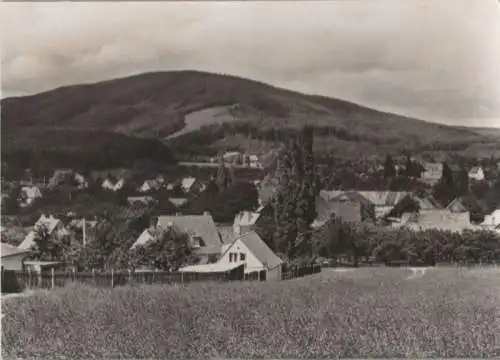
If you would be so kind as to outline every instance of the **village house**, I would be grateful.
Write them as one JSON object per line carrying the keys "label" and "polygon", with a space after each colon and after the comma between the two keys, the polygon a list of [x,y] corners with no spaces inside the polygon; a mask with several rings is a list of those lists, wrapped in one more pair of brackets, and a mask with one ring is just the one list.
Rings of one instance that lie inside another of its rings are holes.
{"label": "village house", "polygon": [[199,193],[204,191],[206,187],[204,183],[197,179],[193,177],[186,177],[181,180],[181,189],[186,193]]}
{"label": "village house", "polygon": [[475,196],[471,194],[466,195],[458,197],[451,201],[445,208],[450,211],[456,213],[481,211],[481,206]]}
{"label": "village house", "polygon": [[213,220],[212,216],[208,212],[201,215],[186,215],[164,216],[159,216],[156,224],[152,227],[143,231],[143,232],[132,246],[131,250],[138,246],[146,244],[148,241],[155,240],[155,234],[162,230],[164,231],[173,228],[180,232],[188,235],[194,252],[200,259],[200,263],[204,263],[215,262],[221,254],[221,249],[223,244],[222,239]]}
{"label": "village house", "polygon": [[250,154],[248,157],[248,162],[250,167],[253,168],[259,169],[263,168],[263,166],[260,161],[258,156],[254,154]]}
{"label": "village house", "polygon": [[27,186],[23,186],[21,187],[20,196],[18,200],[21,207],[26,207],[32,205],[36,200],[37,199],[42,198],[42,193],[39,187],[35,185],[31,185]]}
{"label": "village house", "polygon": [[70,169],[59,169],[55,170],[53,176],[49,180],[48,187],[53,188],[59,185],[64,184],[65,181],[72,180],[76,185],[77,189],[84,189],[88,187],[88,182],[86,181],[84,176]]}
{"label": "village house", "polygon": [[471,168],[468,174],[470,180],[477,181],[483,181],[485,180],[485,176],[483,168],[479,166],[476,166]]}
{"label": "village house", "polygon": [[61,237],[69,235],[69,231],[65,227],[62,221],[56,218],[51,215],[48,217],[42,214],[31,230],[26,236],[22,242],[18,247],[19,249],[26,250],[30,249],[35,243],[36,234],[43,226],[47,231],[48,235],[52,237]]}
{"label": "village house", "polygon": [[20,249],[14,246],[1,242],[1,265],[3,270],[7,270],[22,271],[23,269],[23,262],[29,253],[29,250],[25,249]]}
{"label": "village house", "polygon": [[122,178],[116,181],[115,180],[109,177],[102,182],[101,187],[105,190],[111,191],[115,192],[123,188],[125,184],[125,180]]}
{"label": "village house", "polygon": [[138,191],[142,193],[145,193],[158,190],[162,187],[162,183],[160,182],[156,179],[152,180],[145,180],[143,183],[137,190]]}
{"label": "village house", "polygon": [[231,151],[233,152],[226,152],[222,157],[224,163],[233,164],[238,164],[242,162],[242,155],[241,153],[236,151]]}
{"label": "village house", "polygon": [[461,232],[464,230],[480,230],[479,226],[475,225],[470,222],[470,215],[468,212],[454,213],[446,209],[436,209],[430,210],[421,211],[417,214],[413,214],[413,216],[408,216],[406,223],[401,225],[416,231],[421,231],[433,229],[438,230],[456,232]]}
{"label": "village house", "polygon": [[443,164],[441,163],[433,163],[425,162],[422,164],[424,170],[421,174],[421,181],[430,185],[433,185],[439,182],[442,177],[443,171]]}
{"label": "village house", "polygon": [[500,225],[500,209],[495,209],[492,213],[485,215],[483,222],[479,225],[487,229],[492,229],[490,230],[497,229]]}
{"label": "village house", "polygon": [[259,236],[256,232],[252,231],[239,235],[231,244],[223,245],[222,254],[219,260],[213,264],[205,265],[201,265],[187,266],[180,269],[181,272],[197,273],[198,272],[224,272],[236,267],[243,265],[245,274],[249,274],[257,272],[265,272],[264,280],[280,280],[283,260],[278,257]]}

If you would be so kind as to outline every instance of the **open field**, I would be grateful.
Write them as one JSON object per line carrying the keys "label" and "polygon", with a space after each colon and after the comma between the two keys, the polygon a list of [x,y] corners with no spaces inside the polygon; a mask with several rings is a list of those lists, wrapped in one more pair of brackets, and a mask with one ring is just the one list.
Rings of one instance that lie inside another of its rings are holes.
{"label": "open field", "polygon": [[132,288],[102,289],[78,286],[3,301],[2,338],[3,357],[87,358],[94,357],[158,358],[198,358],[217,357],[250,358],[375,357],[500,357],[500,268],[471,269],[431,268],[422,271],[384,268],[339,271],[327,269],[319,275],[289,281],[260,283],[193,284],[188,286],[148,286]]}

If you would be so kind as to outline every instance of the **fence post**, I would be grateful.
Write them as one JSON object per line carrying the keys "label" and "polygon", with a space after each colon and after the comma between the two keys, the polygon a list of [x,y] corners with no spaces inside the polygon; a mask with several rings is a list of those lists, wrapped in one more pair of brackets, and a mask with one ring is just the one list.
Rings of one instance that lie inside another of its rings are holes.
{"label": "fence post", "polygon": [[182,285],[184,281],[183,280],[183,272],[180,273],[181,277],[181,283]]}
{"label": "fence post", "polygon": [[128,269],[128,273],[129,285],[132,285],[132,276],[131,269]]}
{"label": "fence post", "polygon": [[95,270],[96,269],[92,268],[92,282],[95,286]]}
{"label": "fence post", "polygon": [[31,274],[31,269],[32,268],[28,267],[28,287],[30,290],[32,285],[31,282],[32,282],[31,279],[32,275]]}
{"label": "fence post", "polygon": [[74,266],[72,269],[73,278],[73,282],[77,281],[76,280],[76,272]]}
{"label": "fence post", "polygon": [[51,288],[54,289],[55,287],[55,272],[53,266],[51,269]]}
{"label": "fence post", "polygon": [[111,287],[114,288],[114,271],[115,270],[111,269]]}
{"label": "fence post", "polygon": [[43,288],[42,277],[42,270],[40,266],[40,271],[39,269],[37,276],[38,274],[38,286],[41,288]]}

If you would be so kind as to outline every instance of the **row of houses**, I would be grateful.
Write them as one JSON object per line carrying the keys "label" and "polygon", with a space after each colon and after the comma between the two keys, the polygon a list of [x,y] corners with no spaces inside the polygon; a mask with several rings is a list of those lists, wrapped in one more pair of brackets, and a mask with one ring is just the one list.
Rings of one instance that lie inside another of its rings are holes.
{"label": "row of houses", "polygon": [[[443,163],[437,163],[423,162],[422,165],[424,170],[421,174],[421,180],[426,183],[433,185],[437,183],[442,178],[443,174]],[[483,181],[486,179],[484,169],[480,166],[473,166],[468,172],[468,176],[470,181]],[[458,170],[457,168],[453,170]]]}
{"label": "row of houses", "polygon": [[[199,179],[189,176],[170,183],[166,183],[161,175],[156,178],[150,180],[146,180],[135,190],[139,193],[148,193],[164,189],[168,191],[179,189],[185,194],[194,194],[203,192],[206,188],[206,184]],[[54,188],[54,186],[39,184],[32,184],[22,183],[17,201],[21,207],[27,207],[32,205],[39,199],[43,198],[44,188]],[[116,192],[124,188],[127,182],[124,178],[116,179],[117,178],[108,177],[102,181],[101,186],[102,189],[107,191]],[[82,183],[78,182],[78,189],[84,189],[88,187],[88,182],[81,178]],[[9,196],[5,194],[2,194],[2,200]]]}
{"label": "row of houses", "polygon": [[[155,224],[144,230],[131,247],[130,251],[139,246],[158,239],[162,233],[171,229],[187,234],[191,246],[199,260],[197,264],[182,268],[181,272],[225,272],[243,264],[245,273],[264,272],[267,280],[281,279],[281,266],[283,262],[269,247],[255,231],[251,230],[237,233],[233,232],[231,226],[217,226],[208,212],[200,215],[159,216]],[[47,230],[48,236],[63,236],[69,233],[62,221],[52,216],[42,215],[20,245],[16,247],[2,242],[2,267],[7,270],[20,270],[28,268],[39,271],[45,266],[58,266],[60,262],[51,262],[29,261],[25,260],[31,248],[34,244],[35,233],[39,227],[44,226]]]}

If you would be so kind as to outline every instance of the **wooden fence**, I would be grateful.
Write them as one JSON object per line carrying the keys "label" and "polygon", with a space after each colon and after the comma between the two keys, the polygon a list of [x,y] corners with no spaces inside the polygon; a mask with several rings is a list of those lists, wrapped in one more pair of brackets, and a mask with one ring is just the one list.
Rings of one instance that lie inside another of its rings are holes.
{"label": "wooden fence", "polygon": [[[57,271],[53,269],[50,271],[37,272],[31,271],[14,271],[6,270],[2,271],[2,283],[13,289],[51,289],[68,285],[76,282],[93,286],[102,287],[114,287],[127,285],[154,284],[187,284],[195,282],[210,281],[222,282],[225,281],[266,281],[266,271],[258,271],[245,274],[242,267],[229,272],[219,273],[190,273],[159,271],[137,271],[123,270],[117,271],[113,270],[105,272],[99,271],[84,272],[66,271]],[[290,269],[286,272],[282,272],[281,280],[287,280],[316,273],[321,271],[321,267],[318,265],[314,266],[304,267]]]}

